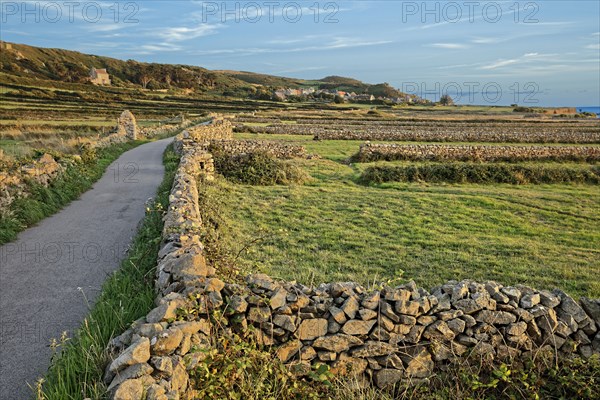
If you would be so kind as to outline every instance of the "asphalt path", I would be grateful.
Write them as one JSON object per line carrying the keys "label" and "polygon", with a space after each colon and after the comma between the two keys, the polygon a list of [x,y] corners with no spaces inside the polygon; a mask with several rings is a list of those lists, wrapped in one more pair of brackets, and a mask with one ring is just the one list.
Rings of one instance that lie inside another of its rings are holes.
{"label": "asphalt path", "polygon": [[31,387],[47,370],[53,353],[49,345],[53,338],[59,338],[64,331],[71,333],[78,328],[96,299],[107,276],[118,268],[145,212],[145,202],[154,196],[164,174],[162,159],[163,152],[172,139],[167,139],[145,144],[126,152],[109,167],[99,181],[88,191],[59,212],[21,233],[16,241],[0,246],[0,400],[28,399],[32,397]]}

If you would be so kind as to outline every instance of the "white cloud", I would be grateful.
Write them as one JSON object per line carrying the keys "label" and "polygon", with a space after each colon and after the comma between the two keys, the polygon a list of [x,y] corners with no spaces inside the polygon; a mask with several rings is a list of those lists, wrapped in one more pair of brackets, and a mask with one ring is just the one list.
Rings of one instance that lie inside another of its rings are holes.
{"label": "white cloud", "polygon": [[464,49],[468,47],[467,45],[456,43],[434,43],[428,46],[433,47],[447,49]]}
{"label": "white cloud", "polygon": [[104,24],[100,23],[92,23],[87,25],[87,30],[93,32],[110,32],[118,30],[123,29],[126,25],[122,23],[108,23]]}
{"label": "white cloud", "polygon": [[252,55],[270,53],[284,53],[320,51],[361,47],[366,47],[382,45],[392,43],[392,41],[385,40],[377,41],[364,41],[358,38],[342,37],[333,37],[328,42],[320,39],[320,42],[326,42],[318,45],[294,47],[265,47],[243,48],[200,50],[193,53],[196,55],[216,55],[223,54],[248,55]]}
{"label": "white cloud", "polygon": [[364,11],[371,6],[366,2],[341,6],[334,2],[314,3],[309,6],[301,6],[299,2],[232,2],[228,5],[224,2],[212,3],[203,1],[191,1],[201,7],[202,11],[195,11],[188,15],[188,19],[205,23],[217,22],[224,23],[237,23],[242,22],[253,23],[283,20],[294,23],[302,20],[327,21],[332,24],[338,21],[340,13],[352,11]]}
{"label": "white cloud", "polygon": [[592,44],[585,46],[586,49],[599,50],[600,50],[600,43],[594,43],[596,44]]}
{"label": "white cloud", "polygon": [[[499,76],[502,74],[507,74],[515,76],[534,75],[542,74],[546,75],[560,73],[571,73],[597,71],[597,60],[576,58],[576,54],[549,54],[533,52],[527,53],[520,57],[511,59],[502,59],[489,63],[481,64],[475,68],[481,70],[494,71],[494,76]],[[514,66],[511,68],[505,68],[505,67]]]}
{"label": "white cloud", "polygon": [[168,42],[175,42],[189,40],[204,36],[215,34],[220,29],[225,26],[222,24],[201,24],[195,27],[171,27],[165,28],[161,31],[153,33]]}
{"label": "white cloud", "polygon": [[168,43],[159,43],[157,44],[149,44],[140,46],[141,49],[146,51],[153,52],[175,51],[180,51],[182,48],[178,46]]}
{"label": "white cloud", "polygon": [[519,62],[519,60],[517,59],[509,59],[507,60],[499,60],[491,64],[485,65],[480,68],[481,69],[488,70],[495,69],[509,65],[514,64]]}
{"label": "white cloud", "polygon": [[272,44],[284,44],[282,45],[300,43],[309,41],[322,38],[326,36],[322,35],[307,35],[302,37],[286,38],[269,40],[267,43]]}
{"label": "white cloud", "polygon": [[[325,50],[330,49],[349,48],[358,47],[373,46],[392,43],[393,42],[388,40],[372,41],[362,41],[361,39],[344,37],[334,37],[332,42],[323,46],[308,47],[305,49],[320,49]],[[301,48],[295,51],[301,51],[305,50]]]}
{"label": "white cloud", "polygon": [[479,44],[487,44],[498,43],[502,41],[503,40],[502,38],[488,37],[486,38],[476,38],[471,41],[472,43]]}

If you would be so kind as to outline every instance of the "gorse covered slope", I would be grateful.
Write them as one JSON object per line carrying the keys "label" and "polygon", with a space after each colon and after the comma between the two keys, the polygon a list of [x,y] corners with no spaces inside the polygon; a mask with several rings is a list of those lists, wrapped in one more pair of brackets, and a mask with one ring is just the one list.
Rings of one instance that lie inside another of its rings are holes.
{"label": "gorse covered slope", "polygon": [[144,86],[150,89],[175,88],[205,90],[218,89],[223,90],[250,87],[247,83],[224,74],[216,73],[200,67],[151,63],[144,63],[133,60],[125,61],[108,57],[90,55],[68,50],[42,48],[19,44],[13,44],[2,42],[0,64],[3,72],[14,75],[76,83],[85,83],[88,79],[91,67],[100,68],[107,68],[114,85],[119,86]]}
{"label": "gorse covered slope", "polygon": [[331,76],[318,80],[307,80],[274,76],[250,72],[228,71],[213,71],[196,66],[150,63],[145,63],[132,60],[125,61],[113,58],[86,54],[70,50],[43,48],[20,44],[0,42],[0,71],[10,75],[72,83],[87,83],[91,67],[107,69],[114,86],[129,87],[140,87],[148,89],[188,89],[198,92],[209,92],[241,96],[256,93],[257,90],[269,88],[290,88],[313,87],[317,89],[333,89],[391,97],[403,95],[386,83],[373,85],[349,78]]}

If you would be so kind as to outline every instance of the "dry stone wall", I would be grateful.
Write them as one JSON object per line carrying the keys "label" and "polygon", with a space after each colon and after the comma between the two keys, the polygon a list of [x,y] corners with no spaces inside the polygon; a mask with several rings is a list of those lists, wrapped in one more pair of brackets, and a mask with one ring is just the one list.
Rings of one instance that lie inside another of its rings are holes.
{"label": "dry stone wall", "polygon": [[99,148],[106,147],[114,144],[123,143],[129,140],[134,140],[144,138],[150,139],[160,135],[165,135],[174,134],[179,131],[193,125],[193,121],[185,120],[177,124],[167,124],[155,127],[149,127],[141,128],[137,127],[136,120],[132,113],[127,110],[122,113],[122,114],[118,121],[118,124],[113,133],[93,143],[94,147]]}
{"label": "dry stone wall", "polygon": [[315,158],[307,153],[305,148],[301,146],[272,141],[246,140],[215,140],[210,143],[207,150],[214,152],[219,151],[234,155],[245,154],[259,152],[263,152],[277,158],[283,159],[306,158]]}
{"label": "dry stone wall", "polygon": [[44,154],[38,159],[30,163],[23,165],[12,171],[0,171],[0,212],[8,208],[16,198],[27,196],[27,185],[29,180],[41,185],[46,186],[66,168],[56,161],[52,155],[48,154]]}
{"label": "dry stone wall", "polygon": [[[286,124],[275,121],[267,126],[260,126],[240,124],[240,120],[236,118],[237,124],[234,131],[255,133],[301,135],[314,135],[315,140],[358,140],[381,141],[417,141],[440,142],[487,142],[510,143],[600,143],[600,128],[598,124],[576,123],[531,123],[514,121],[510,123],[495,123],[487,121],[484,123],[444,121],[431,120],[427,121],[399,120],[388,121],[384,120],[369,121],[361,120],[302,120],[295,124]],[[268,122],[258,118],[256,122]]]}
{"label": "dry stone wall", "polygon": [[424,161],[477,161],[500,162],[535,161],[573,161],[594,162],[600,160],[600,147],[580,146],[527,146],[461,145],[411,145],[389,144],[373,144],[368,142],[361,145],[357,157],[357,161],[366,162],[384,160],[390,161],[397,160]]}
{"label": "dry stone wall", "polygon": [[139,129],[140,135],[145,138],[152,138],[157,136],[171,134],[176,132],[182,129],[189,127],[193,125],[193,121],[187,120],[183,120],[182,122],[175,124],[174,123],[166,124],[156,127],[143,127]]}
{"label": "dry stone wall", "polygon": [[395,128],[397,127],[376,126],[363,128],[347,127],[336,129],[323,130],[315,135],[315,140],[358,140],[381,141],[415,141],[438,142],[486,142],[509,143],[600,143],[600,129],[585,131],[581,129],[558,128],[552,129],[537,126],[533,126],[529,129],[506,127],[464,127],[454,130],[448,127],[428,127],[416,126]]}
{"label": "dry stone wall", "polygon": [[184,138],[193,140],[199,145],[205,145],[214,140],[233,140],[233,126],[229,120],[222,116],[214,114],[209,115],[212,119],[210,124],[205,124],[197,125],[188,129]]}
{"label": "dry stone wall", "polygon": [[[192,371],[205,360],[218,335],[240,335],[272,348],[277,357],[299,376],[307,374],[315,363],[328,364],[334,374],[353,377],[382,388],[401,382],[414,382],[429,376],[438,368],[460,357],[473,356],[502,360],[531,356],[540,350],[564,356],[575,353],[585,357],[600,353],[600,301],[583,298],[578,302],[561,290],[540,291],[524,286],[504,286],[496,282],[450,281],[429,291],[418,287],[412,282],[396,287],[366,288],[354,283],[333,283],[312,287],[293,282],[281,282],[261,274],[247,276],[243,281],[224,282],[221,274],[207,263],[199,234],[203,230],[198,201],[198,177],[208,172],[202,162],[211,156],[185,132],[175,139],[182,160],[175,178],[166,215],[156,277],[156,307],[145,317],[135,322],[129,330],[112,340],[113,359],[106,368],[105,381],[112,399],[142,400],[192,399],[196,396]],[[209,132],[211,124],[200,129]]]}
{"label": "dry stone wall", "polygon": [[184,139],[209,152],[223,152],[234,155],[258,152],[264,152],[280,159],[307,158],[313,158],[314,156],[307,154],[304,147],[281,142],[252,140],[234,140],[233,135],[234,128],[232,123],[227,119],[215,114],[211,114],[212,122],[210,125],[198,125],[186,130]]}

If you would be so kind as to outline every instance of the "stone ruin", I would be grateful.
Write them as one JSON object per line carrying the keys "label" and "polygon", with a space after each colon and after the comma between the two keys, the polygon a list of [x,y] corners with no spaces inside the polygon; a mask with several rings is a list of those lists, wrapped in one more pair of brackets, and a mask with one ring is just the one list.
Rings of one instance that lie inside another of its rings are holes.
{"label": "stone ruin", "polygon": [[[156,307],[146,316],[134,322],[129,330],[110,341],[112,360],[107,366],[104,379],[111,398],[125,400],[165,400],[170,398],[191,399],[197,398],[190,372],[204,361],[219,335],[239,335],[271,348],[276,356],[297,376],[308,375],[313,364],[327,364],[333,374],[354,378],[365,385],[372,384],[385,389],[396,384],[415,384],[464,357],[475,357],[501,361],[538,356],[541,352],[562,357],[577,354],[585,358],[600,353],[600,301],[583,298],[578,302],[561,290],[536,290],[523,285],[505,286],[495,282],[451,281],[429,290],[417,287],[414,282],[395,287],[365,288],[355,283],[330,283],[312,287],[293,282],[281,282],[262,274],[248,276],[243,281],[225,282],[223,274],[207,263],[199,236],[202,229],[197,186],[203,169],[198,161],[207,157],[202,147],[194,146],[187,133],[176,137],[176,147],[182,158],[174,180],[164,226],[156,273]],[[191,314],[177,310],[197,310]]]}
{"label": "stone ruin", "polygon": [[136,120],[133,114],[128,110],[124,110],[118,120],[117,133],[122,136],[126,136],[129,140],[138,140],[139,132]]}

